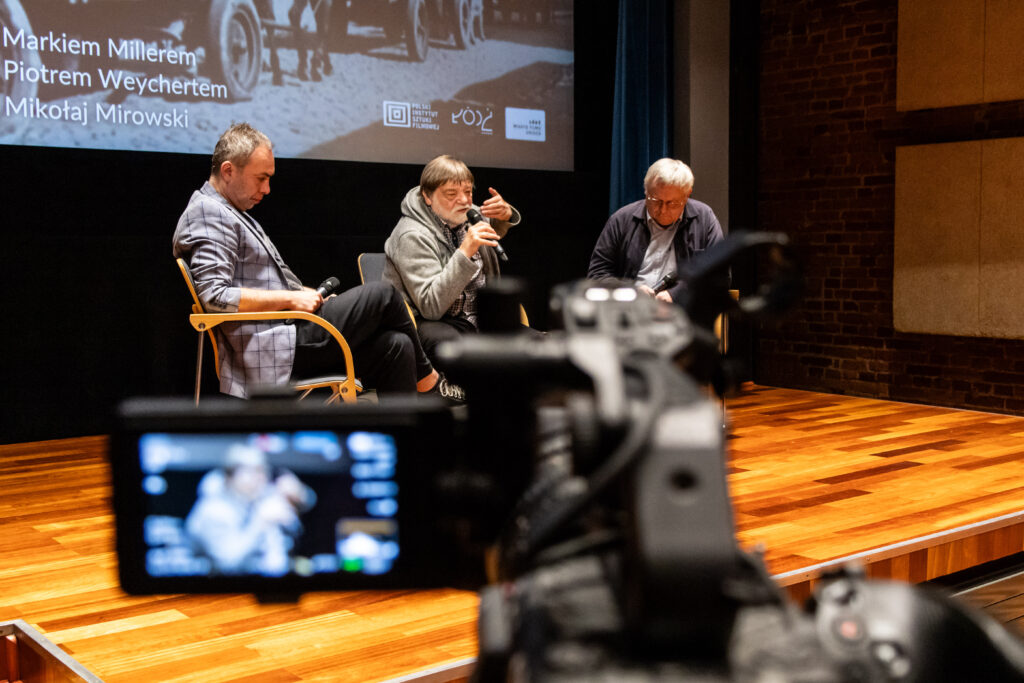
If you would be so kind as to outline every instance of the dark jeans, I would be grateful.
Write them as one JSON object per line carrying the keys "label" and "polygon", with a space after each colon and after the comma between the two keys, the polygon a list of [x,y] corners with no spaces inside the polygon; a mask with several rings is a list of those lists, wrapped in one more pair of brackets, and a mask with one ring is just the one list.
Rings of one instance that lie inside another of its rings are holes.
{"label": "dark jeans", "polygon": [[[365,386],[375,388],[381,396],[415,392],[417,380],[429,375],[433,368],[424,351],[401,294],[390,283],[376,282],[350,289],[326,301],[317,313],[336,327],[346,339],[352,352],[356,375]],[[299,320],[296,325],[296,350],[292,375],[293,379],[344,371],[342,352],[328,332],[314,323]]]}

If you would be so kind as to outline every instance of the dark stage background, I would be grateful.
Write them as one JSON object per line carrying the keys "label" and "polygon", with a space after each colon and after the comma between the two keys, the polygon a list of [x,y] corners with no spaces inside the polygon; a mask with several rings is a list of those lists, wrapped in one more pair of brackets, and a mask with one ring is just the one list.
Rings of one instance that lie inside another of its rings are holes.
{"label": "dark stage background", "polygon": [[[8,322],[0,349],[3,390],[0,400],[0,442],[7,443],[108,433],[113,409],[124,398],[143,395],[192,395],[196,334],[186,320],[192,303],[171,255],[171,235],[190,195],[209,175],[209,154],[194,155],[33,147],[0,146],[4,171],[0,191],[0,248],[2,252],[2,317]],[[502,272],[528,280],[531,290],[525,302],[533,327],[547,329],[547,297],[551,286],[583,277],[594,242],[608,216],[611,143],[618,2],[574,2],[575,170],[570,173],[473,167],[480,192],[493,185],[521,210],[525,221],[504,242],[511,259]],[[411,159],[408,165],[279,158],[271,194],[253,211],[299,276],[313,287],[328,276],[337,276],[346,287],[358,284],[357,254],[380,250],[398,217],[400,198],[417,182],[424,159]],[[729,230],[752,228],[758,225],[758,64],[759,2],[730,0]],[[730,351],[750,359],[757,332],[741,324],[730,327]],[[748,292],[754,281],[755,263],[733,270],[733,285]],[[676,115],[686,120],[687,87],[677,82]],[[207,352],[203,391],[215,394],[217,385]],[[688,36],[676,32],[676,50],[689,61]],[[675,140],[675,155],[686,160],[686,140]],[[675,0],[674,12],[688,12],[689,0]],[[635,199],[643,195],[639,177]]]}
{"label": "dark stage background", "polygon": [[[8,323],[1,354],[4,385],[0,416],[0,439],[6,443],[108,432],[109,416],[119,399],[140,395],[191,394],[196,336],[186,319],[191,301],[171,256],[171,235],[190,195],[209,175],[209,156],[0,146],[4,169],[1,196],[4,318]],[[529,279],[533,291],[526,304],[534,326],[544,328],[547,290],[554,284],[583,276],[594,240],[607,217],[610,136],[616,28],[615,3],[576,3],[576,172],[529,171],[474,167],[478,189],[495,186],[522,212],[524,220],[505,243],[511,259],[504,272]],[[416,183],[425,158],[406,165],[279,159],[271,194],[253,211],[299,276],[311,286],[334,274],[347,286],[358,285],[357,256],[362,251],[380,251],[398,216],[399,199]],[[214,372],[206,371],[204,391],[216,392]]]}

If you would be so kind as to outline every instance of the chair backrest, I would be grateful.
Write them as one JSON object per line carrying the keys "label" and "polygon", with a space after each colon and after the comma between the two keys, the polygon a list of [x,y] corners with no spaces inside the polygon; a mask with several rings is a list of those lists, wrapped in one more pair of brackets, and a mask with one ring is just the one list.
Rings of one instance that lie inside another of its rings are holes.
{"label": "chair backrest", "polygon": [[[714,331],[715,335],[719,341],[719,349],[722,354],[728,352],[729,321],[727,314],[723,313],[716,318],[714,324]],[[739,290],[731,289],[728,292],[730,297],[735,301],[739,301]]]}
{"label": "chair backrest", "polygon": [[[198,295],[193,277],[189,267],[183,258],[177,258],[176,261],[190,293],[193,299],[192,312],[199,314],[206,312]],[[206,332],[211,343],[211,347],[213,352],[214,366],[219,372],[219,351],[216,339],[212,329]],[[197,351],[196,390],[196,402],[198,402],[199,375],[201,371],[202,359],[202,340],[203,332],[200,333],[199,347]]]}
{"label": "chair backrest", "polygon": [[[386,261],[386,255],[382,252],[366,252],[358,254],[357,263],[362,284],[383,281]],[[406,300],[406,306],[409,316],[412,321],[414,326],[417,326],[416,319],[411,304]]]}
{"label": "chair backrest", "polygon": [[362,284],[366,284],[369,282],[375,282],[383,280],[386,261],[386,255],[382,252],[369,252],[365,253],[360,253],[357,258],[358,267]]}
{"label": "chair backrest", "polygon": [[183,258],[177,258],[176,261],[188,288],[193,300],[193,313],[206,313],[203,307],[195,286],[195,283],[190,270]]}

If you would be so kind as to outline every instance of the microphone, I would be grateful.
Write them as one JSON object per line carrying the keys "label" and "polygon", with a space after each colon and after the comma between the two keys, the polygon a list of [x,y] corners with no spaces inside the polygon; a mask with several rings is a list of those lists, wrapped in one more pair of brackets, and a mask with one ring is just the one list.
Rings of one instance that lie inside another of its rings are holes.
{"label": "microphone", "polygon": [[662,279],[653,289],[656,294],[666,290],[670,289],[678,283],[678,277],[676,273],[670,273],[665,275]]}
{"label": "microphone", "polygon": [[[471,224],[476,224],[484,221],[482,215],[474,208],[470,208],[466,215]],[[505,262],[509,260],[505,251],[499,242],[494,248],[500,259]]]}
{"label": "microphone", "polygon": [[340,281],[335,277],[329,277],[319,285],[316,290],[322,298],[326,299],[330,294],[334,293],[336,289],[340,287]]}

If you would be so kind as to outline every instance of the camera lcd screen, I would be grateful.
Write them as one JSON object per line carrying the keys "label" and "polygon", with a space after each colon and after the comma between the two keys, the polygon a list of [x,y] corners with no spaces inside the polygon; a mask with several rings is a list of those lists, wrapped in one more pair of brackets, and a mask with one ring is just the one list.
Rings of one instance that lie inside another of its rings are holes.
{"label": "camera lcd screen", "polygon": [[293,574],[303,576],[344,572],[378,575],[391,571],[400,553],[398,511],[398,485],[395,475],[397,452],[394,435],[378,432],[297,431],[293,432],[204,434],[145,433],[139,439],[141,494],[145,500],[143,524],[146,573],[153,576],[253,575],[271,577]]}
{"label": "camera lcd screen", "polygon": [[438,414],[395,411],[337,411],[333,414],[293,408],[269,412],[258,407],[208,413],[193,410],[169,411],[164,407],[134,412],[114,438],[113,461],[121,581],[128,592],[242,592],[291,593],[312,590],[445,585],[446,544],[429,513],[431,468],[440,465],[430,446],[441,430]]}

